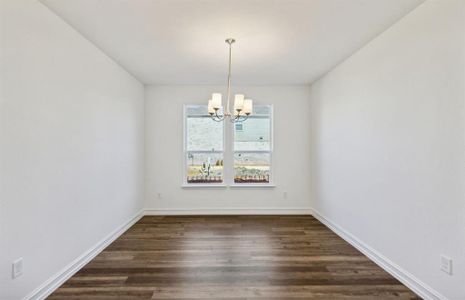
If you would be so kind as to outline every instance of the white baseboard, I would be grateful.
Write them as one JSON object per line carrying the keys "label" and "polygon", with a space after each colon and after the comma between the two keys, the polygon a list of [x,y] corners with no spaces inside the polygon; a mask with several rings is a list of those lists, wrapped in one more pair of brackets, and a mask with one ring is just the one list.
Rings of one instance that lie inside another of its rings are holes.
{"label": "white baseboard", "polygon": [[23,300],[41,300],[47,297],[67,280],[95,257],[111,243],[124,233],[128,229],[144,216],[144,211],[142,210],[112,232],[83,254],[77,258],[33,291],[26,296]]}
{"label": "white baseboard", "polygon": [[342,238],[361,252],[369,258],[379,266],[401,282],[421,297],[427,300],[447,300],[447,298],[403,269],[399,266],[354,236],[327,218],[317,211],[313,209],[313,216]]}
{"label": "white baseboard", "polygon": [[23,298],[25,300],[41,300],[46,298],[55,290],[101,252],[111,243],[115,240],[138,221],[145,215],[234,215],[309,215],[313,211],[309,208],[281,208],[273,209],[263,208],[243,209],[239,208],[215,209],[185,209],[181,210],[175,209],[150,209],[142,210],[135,215],[104,238],[93,247],[77,258],[33,291]]}
{"label": "white baseboard", "polygon": [[207,208],[203,209],[147,209],[138,213],[129,220],[113,231],[93,247],[87,251],[25,297],[25,300],[43,300],[102,251],[110,244],[145,215],[155,215],[159,216],[168,215],[308,215],[312,214],[317,219],[389,273],[424,299],[433,300],[447,300],[447,298],[418,279],[348,232],[318,212],[310,208],[278,208],[274,209],[264,208],[236,208],[218,209]]}
{"label": "white baseboard", "polygon": [[195,208],[189,209],[145,209],[145,215],[159,216],[178,215],[309,215],[312,213],[312,209],[307,207],[302,208],[275,208],[271,209],[267,208],[224,208],[220,209],[216,208],[205,208],[199,209]]}

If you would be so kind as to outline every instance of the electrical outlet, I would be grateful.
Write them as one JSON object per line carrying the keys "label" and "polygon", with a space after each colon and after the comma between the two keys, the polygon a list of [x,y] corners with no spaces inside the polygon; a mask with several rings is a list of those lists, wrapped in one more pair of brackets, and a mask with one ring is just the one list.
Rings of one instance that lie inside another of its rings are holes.
{"label": "electrical outlet", "polygon": [[15,278],[16,278],[22,275],[23,273],[23,259],[22,257],[18,259],[14,261],[13,260],[12,267],[12,277]]}
{"label": "electrical outlet", "polygon": [[162,199],[162,194],[161,193],[157,193],[157,197],[158,199]]}
{"label": "electrical outlet", "polygon": [[452,275],[452,259],[443,255],[441,255],[440,264],[441,262],[441,270],[446,273],[450,275]]}
{"label": "electrical outlet", "polygon": [[282,195],[283,198],[286,199],[287,199],[288,195],[287,191],[284,191]]}

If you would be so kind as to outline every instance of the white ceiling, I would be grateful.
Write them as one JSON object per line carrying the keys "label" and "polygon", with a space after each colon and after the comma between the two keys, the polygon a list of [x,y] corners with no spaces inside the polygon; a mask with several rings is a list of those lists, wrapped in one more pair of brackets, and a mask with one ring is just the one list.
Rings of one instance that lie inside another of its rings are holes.
{"label": "white ceiling", "polygon": [[234,37],[237,41],[233,48],[233,84],[307,84],[321,76],[420,4],[423,0],[136,0],[42,0],[43,3],[145,84],[225,84],[227,72],[227,46],[224,42],[225,38]]}

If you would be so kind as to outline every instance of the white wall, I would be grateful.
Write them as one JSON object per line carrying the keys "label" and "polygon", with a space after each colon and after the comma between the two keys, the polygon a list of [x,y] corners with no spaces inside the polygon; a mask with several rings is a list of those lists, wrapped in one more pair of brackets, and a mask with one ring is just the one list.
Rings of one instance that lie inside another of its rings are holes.
{"label": "white wall", "polygon": [[[268,212],[278,209],[298,209],[309,208],[309,141],[308,137],[309,123],[308,119],[309,101],[308,87],[302,86],[247,86],[234,88],[237,92],[241,91],[255,100],[255,104],[274,104],[274,159],[273,163],[275,188],[244,188],[240,189],[208,188],[182,188],[183,152],[183,104],[204,104],[213,91],[224,91],[224,87],[212,86],[149,86],[146,90],[146,206],[156,210],[211,210],[218,213],[231,213],[240,209],[269,209]],[[284,190],[288,193],[287,198],[283,198]],[[157,197],[161,193],[161,200]]]}
{"label": "white wall", "polygon": [[[0,129],[0,300],[20,299],[43,283],[143,208],[143,86],[79,34],[36,0],[9,0],[1,2],[1,47],[0,86],[1,90]],[[24,274],[15,280],[11,279],[11,262],[18,257],[24,257]]]}
{"label": "white wall", "polygon": [[[449,299],[465,299],[465,75],[465,2],[460,0],[427,1],[355,54],[311,86],[312,194],[313,207],[323,215]],[[450,276],[440,271],[440,254],[453,258],[454,275]]]}

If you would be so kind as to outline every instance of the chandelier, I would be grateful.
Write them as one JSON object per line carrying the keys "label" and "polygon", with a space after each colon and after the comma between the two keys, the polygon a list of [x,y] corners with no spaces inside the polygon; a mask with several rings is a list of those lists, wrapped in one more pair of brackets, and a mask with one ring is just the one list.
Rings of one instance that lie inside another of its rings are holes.
{"label": "chandelier", "polygon": [[224,108],[222,104],[222,93],[213,93],[211,98],[208,102],[208,112],[213,120],[219,122],[229,118],[231,123],[236,123],[245,121],[252,113],[253,109],[253,101],[250,99],[245,99],[244,94],[236,94],[234,97],[233,114],[230,110],[231,76],[232,48],[232,44],[236,41],[232,38],[229,38],[224,41],[229,45],[229,66],[228,73],[227,92],[227,96],[226,107]]}

